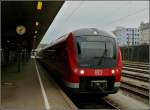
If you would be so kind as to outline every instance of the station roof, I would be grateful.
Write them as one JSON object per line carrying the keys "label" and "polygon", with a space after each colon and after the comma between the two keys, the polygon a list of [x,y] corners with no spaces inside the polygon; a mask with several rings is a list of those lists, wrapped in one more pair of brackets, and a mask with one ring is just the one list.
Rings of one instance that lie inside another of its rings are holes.
{"label": "station roof", "polygon": [[36,1],[2,1],[1,4],[2,8],[1,9],[1,25],[2,31],[1,43],[2,49],[14,50],[25,49],[29,50],[30,52],[33,48],[34,50],[38,45],[49,27],[50,26],[61,7],[63,5],[64,1],[44,1],[40,2]]}

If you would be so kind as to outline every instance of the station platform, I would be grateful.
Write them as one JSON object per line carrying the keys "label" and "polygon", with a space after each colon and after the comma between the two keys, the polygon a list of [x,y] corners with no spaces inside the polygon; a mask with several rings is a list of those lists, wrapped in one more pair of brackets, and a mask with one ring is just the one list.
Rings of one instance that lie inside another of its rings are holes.
{"label": "station platform", "polygon": [[67,96],[49,75],[47,74],[51,74],[46,72],[39,62],[34,59],[32,59],[22,66],[21,72],[17,72],[17,69],[15,65],[6,68],[2,70],[1,97],[1,102],[2,110],[49,110],[59,110],[57,109],[64,110],[73,110],[77,109],[77,108]]}

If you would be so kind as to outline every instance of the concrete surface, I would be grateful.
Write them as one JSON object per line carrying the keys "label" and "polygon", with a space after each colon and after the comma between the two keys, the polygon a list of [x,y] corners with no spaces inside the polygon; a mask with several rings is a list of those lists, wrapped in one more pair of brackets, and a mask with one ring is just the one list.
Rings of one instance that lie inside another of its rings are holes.
{"label": "concrete surface", "polygon": [[120,91],[118,93],[110,95],[106,97],[105,98],[115,105],[122,110],[149,110],[150,108],[148,104],[145,104],[140,101],[134,99],[129,96],[128,96],[124,94],[123,93],[120,89]]}
{"label": "concrete surface", "polygon": [[[46,109],[44,100],[38,77],[37,75],[37,71],[36,69],[34,60],[33,59],[23,66],[21,71],[20,73],[16,71],[16,67],[14,66],[15,67],[4,68],[6,69],[2,71],[2,86],[1,91],[2,89],[1,96],[1,100],[2,110],[8,109],[13,110],[44,110]],[[40,65],[37,61],[37,65],[43,85],[50,108],[51,109],[57,109],[66,110],[77,109],[76,107],[69,99],[65,94],[46,72]]]}

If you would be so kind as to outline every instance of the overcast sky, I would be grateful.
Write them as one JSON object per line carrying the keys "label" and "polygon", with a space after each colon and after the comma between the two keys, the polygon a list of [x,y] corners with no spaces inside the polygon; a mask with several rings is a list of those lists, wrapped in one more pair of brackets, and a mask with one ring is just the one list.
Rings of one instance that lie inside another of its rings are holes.
{"label": "overcast sky", "polygon": [[130,27],[137,27],[139,26],[141,21],[148,22],[149,20],[149,1],[66,1],[59,12],[55,18],[53,22],[44,36],[41,42],[42,43],[49,43],[53,41],[59,37],[71,31],[81,28],[85,28],[90,27],[102,29],[107,31],[111,31],[115,29],[117,26]]}

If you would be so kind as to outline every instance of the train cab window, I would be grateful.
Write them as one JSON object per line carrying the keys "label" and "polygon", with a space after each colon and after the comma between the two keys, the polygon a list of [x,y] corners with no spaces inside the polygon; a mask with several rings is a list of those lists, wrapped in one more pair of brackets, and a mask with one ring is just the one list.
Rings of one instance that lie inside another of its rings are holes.
{"label": "train cab window", "polygon": [[81,47],[81,50],[78,50],[81,54],[82,52],[81,57],[98,57],[103,56],[103,52],[106,51],[105,53],[105,57],[107,57],[112,58],[113,56],[113,47],[112,43],[108,42],[81,42],[81,46],[77,48],[80,49]]}
{"label": "train cab window", "polygon": [[76,37],[76,44],[77,56],[78,62],[81,66],[82,68],[82,65],[86,65],[86,67],[102,68],[105,67],[114,67],[116,63],[116,56],[117,54],[116,43],[115,39],[111,37],[99,36],[78,36],[80,37]]}

